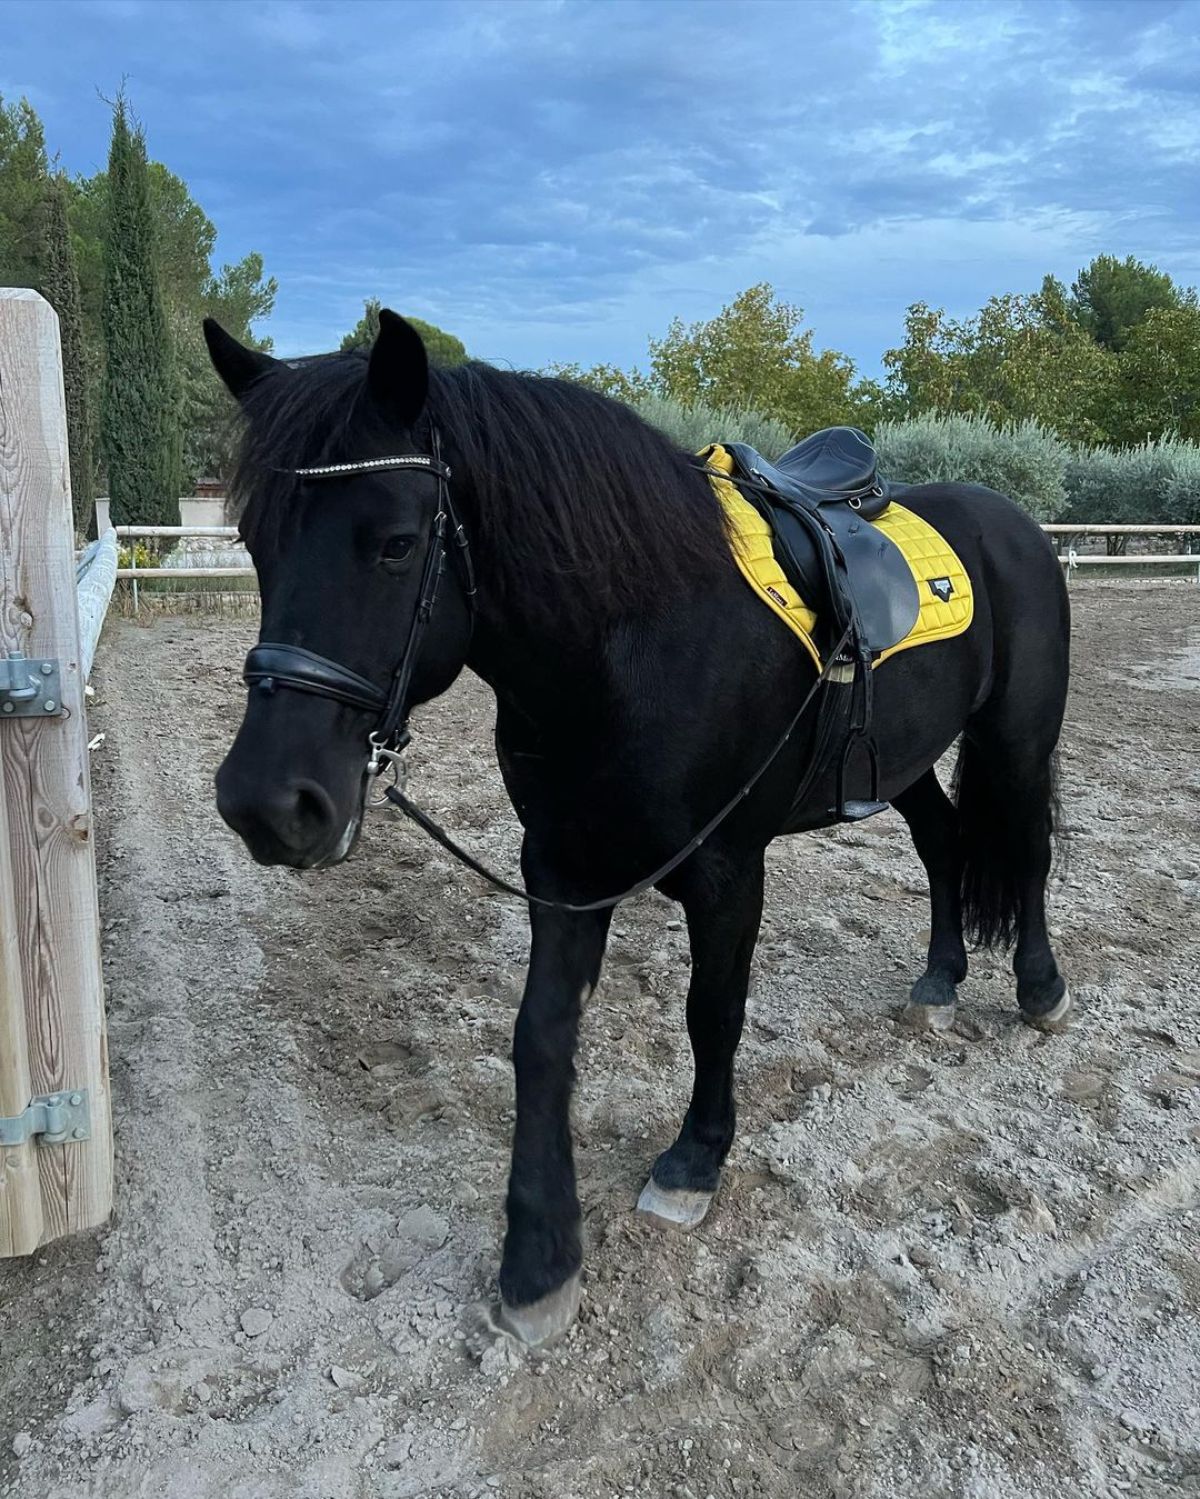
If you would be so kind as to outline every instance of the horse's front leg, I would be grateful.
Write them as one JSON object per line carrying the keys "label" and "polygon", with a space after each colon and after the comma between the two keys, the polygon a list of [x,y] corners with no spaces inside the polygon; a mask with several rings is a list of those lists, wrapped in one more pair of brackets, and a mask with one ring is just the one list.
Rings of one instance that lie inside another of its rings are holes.
{"label": "horse's front leg", "polygon": [[529,1345],[541,1344],[569,1327],[578,1309],[581,1261],[580,1214],[571,1144],[569,1111],[580,1008],[598,980],[611,912],[572,913],[535,907],[531,909],[532,944],[529,971],[513,1037],[517,1112],[507,1206],[508,1224],[501,1269],[502,1321],[509,1331]]}

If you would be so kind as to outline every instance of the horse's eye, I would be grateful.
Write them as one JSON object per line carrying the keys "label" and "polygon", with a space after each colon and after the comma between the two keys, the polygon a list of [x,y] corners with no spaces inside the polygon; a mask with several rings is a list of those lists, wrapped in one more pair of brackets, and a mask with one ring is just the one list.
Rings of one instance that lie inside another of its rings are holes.
{"label": "horse's eye", "polygon": [[393,568],[404,563],[411,557],[415,544],[415,538],[409,536],[397,535],[391,537],[384,543],[381,554],[382,561]]}

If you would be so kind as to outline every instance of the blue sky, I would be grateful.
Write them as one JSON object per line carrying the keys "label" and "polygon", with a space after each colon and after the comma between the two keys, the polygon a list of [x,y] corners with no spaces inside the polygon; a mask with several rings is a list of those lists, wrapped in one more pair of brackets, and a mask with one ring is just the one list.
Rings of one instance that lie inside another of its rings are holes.
{"label": "blue sky", "polygon": [[223,259],[260,249],[281,288],[270,330],[285,355],[333,347],[369,295],[458,332],[474,355],[533,368],[554,360],[636,362],[673,315],[703,318],[759,279],[804,308],[819,345],[840,348],[871,374],[883,349],[900,341],[905,305],[919,298],[964,315],[994,292],[1035,289],[1046,270],[1067,278],[1101,250],[1151,259],[1189,285],[1200,281],[1200,5],[1196,0],[742,0],[464,0],[328,3],[318,0],[9,0],[0,7],[0,95],[32,99],[67,170],[89,172],[104,164],[109,117],[96,91],[112,96],[123,78],[154,155],[183,177],[218,227]]}

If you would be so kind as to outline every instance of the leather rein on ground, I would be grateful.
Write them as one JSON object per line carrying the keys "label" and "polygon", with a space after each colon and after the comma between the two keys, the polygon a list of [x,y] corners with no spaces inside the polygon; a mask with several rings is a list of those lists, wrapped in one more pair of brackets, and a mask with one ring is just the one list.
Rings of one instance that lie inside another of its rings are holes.
{"label": "leather rein on ground", "polygon": [[384,797],[454,857],[501,892],[543,908],[580,913],[609,909],[657,884],[689,858],[745,798],[778,757],[851,640],[851,627],[829,652],[821,672],[765,760],[727,803],[664,865],[616,896],[581,904],[545,899],[501,878],[463,849],[401,790],[402,753],[410,741],[408,692],[422,640],[434,612],[446,563],[448,532],[453,540],[465,595],[474,620],[477,588],[469,540],[452,503],[449,487],[451,469],[442,459],[439,434],[433,430],[431,454],[412,454],[290,470],[297,478],[313,480],[345,478],[370,473],[403,470],[426,471],[438,480],[438,503],[432,520],[417,601],[404,650],[386,691],[335,661],[298,646],[262,641],[249,651],[242,674],[248,686],[270,694],[282,688],[320,696],[377,715],[376,726],[368,736],[368,759],[364,774],[372,779],[390,769],[396,781],[385,790]]}

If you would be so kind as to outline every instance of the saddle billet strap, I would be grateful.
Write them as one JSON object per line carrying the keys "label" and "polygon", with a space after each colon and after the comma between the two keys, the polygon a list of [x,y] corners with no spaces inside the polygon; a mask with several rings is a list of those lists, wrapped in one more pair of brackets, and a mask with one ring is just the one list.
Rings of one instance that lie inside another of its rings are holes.
{"label": "saddle billet strap", "polygon": [[847,628],[783,733],[753,775],[680,851],[658,869],[618,895],[587,903],[556,901],[537,896],[495,874],[455,842],[445,830],[410,800],[398,786],[390,786],[384,794],[387,799],[456,859],[500,891],[538,907],[580,913],[610,909],[658,884],[694,853],[746,797],[774,762],[792,736],[816,696],[836,667],[853,633]]}

